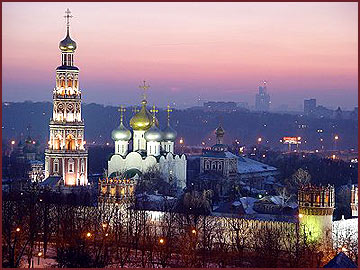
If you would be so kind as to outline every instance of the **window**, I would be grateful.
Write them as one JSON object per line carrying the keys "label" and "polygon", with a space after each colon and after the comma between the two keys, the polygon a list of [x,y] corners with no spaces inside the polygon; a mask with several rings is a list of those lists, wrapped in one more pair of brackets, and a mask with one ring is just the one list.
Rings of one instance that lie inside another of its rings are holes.
{"label": "window", "polygon": [[59,162],[56,158],[56,160],[54,160],[53,169],[54,173],[58,173],[59,171]]}
{"label": "window", "polygon": [[216,170],[216,162],[212,162],[212,170]]}
{"label": "window", "polygon": [[205,169],[208,170],[210,169],[210,163],[207,159],[207,161],[205,161]]}
{"label": "window", "polygon": [[218,170],[222,170],[222,163],[218,163]]}
{"label": "window", "polygon": [[69,173],[73,173],[74,171],[74,161],[71,159],[70,158],[68,165],[68,171]]}
{"label": "window", "polygon": [[85,167],[84,160],[82,160],[81,163],[81,173],[84,173],[85,168],[83,167]]}

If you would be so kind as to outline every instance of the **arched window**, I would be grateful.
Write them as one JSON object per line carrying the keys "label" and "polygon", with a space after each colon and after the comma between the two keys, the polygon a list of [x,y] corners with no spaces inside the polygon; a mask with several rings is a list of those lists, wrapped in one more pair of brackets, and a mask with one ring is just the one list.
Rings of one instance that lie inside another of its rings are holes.
{"label": "arched window", "polygon": [[72,159],[71,158],[68,162],[68,171],[69,173],[73,173],[74,171],[74,160]]}
{"label": "arched window", "polygon": [[75,150],[75,140],[73,136],[69,134],[66,138],[65,149],[68,150]]}
{"label": "arched window", "polygon": [[212,162],[212,170],[216,170],[216,162]]}
{"label": "arched window", "polygon": [[85,163],[83,159],[81,162],[81,173],[84,173],[85,169]]}
{"label": "arched window", "polygon": [[54,173],[58,173],[59,171],[59,160],[57,159],[55,159],[53,165],[53,171]]}
{"label": "arched window", "polygon": [[218,164],[218,170],[222,170],[222,163],[220,161]]}
{"label": "arched window", "polygon": [[210,163],[207,159],[207,161],[205,161],[205,169],[208,170],[210,169]]}

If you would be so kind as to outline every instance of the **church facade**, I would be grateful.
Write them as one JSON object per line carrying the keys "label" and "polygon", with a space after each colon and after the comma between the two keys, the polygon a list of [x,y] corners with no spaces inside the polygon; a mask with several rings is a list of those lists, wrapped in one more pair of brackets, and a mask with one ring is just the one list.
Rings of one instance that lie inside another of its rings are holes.
{"label": "church facade", "polygon": [[[177,134],[170,124],[170,110],[169,105],[167,111],[168,114],[166,127],[161,131],[159,127],[159,122],[155,115],[157,111],[154,105],[150,113],[146,107],[147,103],[145,93],[141,104],[141,108],[130,120],[130,124],[132,131],[125,127],[123,116],[124,108],[121,108],[121,115],[120,124],[117,128],[113,130],[111,136],[115,143],[115,151],[108,162],[107,177],[118,177],[122,175],[127,176],[124,178],[129,178],[137,177],[141,174],[151,170],[158,170],[169,183],[175,183],[178,187],[182,189],[186,187],[186,173],[187,161],[185,155],[178,155],[174,153],[174,146]],[[145,90],[150,87],[144,81],[144,86],[139,86]],[[132,149],[129,148],[132,144]]]}

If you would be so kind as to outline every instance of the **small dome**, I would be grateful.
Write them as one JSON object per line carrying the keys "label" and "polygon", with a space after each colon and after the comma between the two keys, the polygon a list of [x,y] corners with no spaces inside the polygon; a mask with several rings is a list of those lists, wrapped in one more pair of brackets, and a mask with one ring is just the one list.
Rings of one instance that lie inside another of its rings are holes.
{"label": "small dome", "polygon": [[215,134],[218,136],[223,136],[225,132],[223,128],[220,126],[215,130]]}
{"label": "small dome", "polygon": [[114,141],[129,141],[131,138],[131,131],[129,130],[121,123],[119,127],[115,129],[111,132],[111,136]]}
{"label": "small dome", "polygon": [[77,46],[75,41],[73,41],[70,37],[69,31],[68,33],[67,31],[67,35],[64,40],[63,40],[59,43],[59,47],[61,51],[66,52],[71,52],[75,51]]}
{"label": "small dome", "polygon": [[163,140],[166,141],[175,141],[175,140],[177,136],[177,132],[169,125],[163,130]]}
{"label": "small dome", "polygon": [[[141,109],[140,112],[136,113],[130,120],[130,126],[131,126],[133,130],[148,130],[152,125],[152,116],[150,112],[146,109],[146,100],[143,100],[142,103],[143,104]],[[158,125],[158,121],[155,117],[155,123],[157,127]]]}
{"label": "small dome", "polygon": [[163,135],[159,128],[155,125],[153,125],[145,132],[144,136],[146,141],[154,141],[159,142],[163,139]]}

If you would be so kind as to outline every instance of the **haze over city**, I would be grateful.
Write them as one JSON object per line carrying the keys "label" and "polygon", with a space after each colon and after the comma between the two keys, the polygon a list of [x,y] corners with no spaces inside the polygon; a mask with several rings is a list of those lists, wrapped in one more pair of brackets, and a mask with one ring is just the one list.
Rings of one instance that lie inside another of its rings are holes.
{"label": "haze over city", "polygon": [[357,3],[40,3],[3,3],[3,101],[51,101],[54,84],[54,70],[60,63],[58,42],[64,38],[65,26],[62,11],[69,7],[73,13],[71,35],[78,45],[75,62],[81,71],[81,85],[84,103],[94,102],[108,105],[137,104],[142,96],[138,86],[145,78],[151,86],[149,93],[149,103],[155,102],[160,106],[175,102],[178,108],[194,106],[207,100],[246,102],[253,106],[257,89],[262,80],[267,80],[273,109],[285,103],[294,108],[299,108],[305,98],[316,98],[320,104],[334,108],[340,106],[346,110],[357,106],[358,72],[358,47]]}

